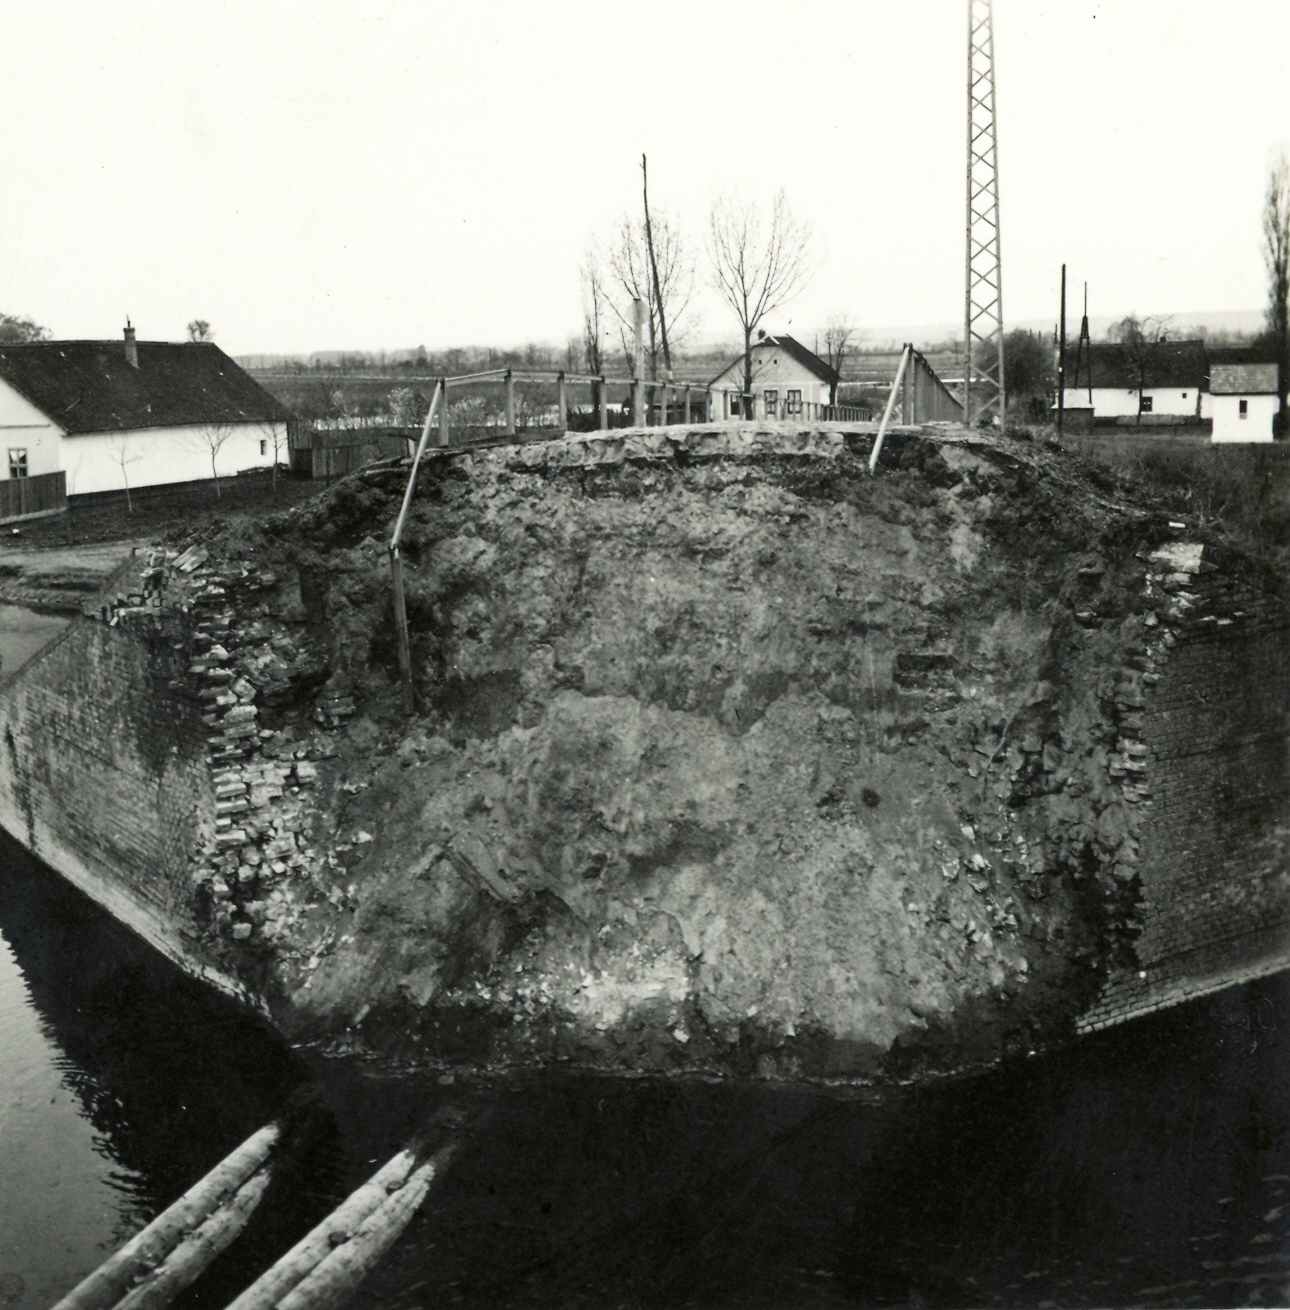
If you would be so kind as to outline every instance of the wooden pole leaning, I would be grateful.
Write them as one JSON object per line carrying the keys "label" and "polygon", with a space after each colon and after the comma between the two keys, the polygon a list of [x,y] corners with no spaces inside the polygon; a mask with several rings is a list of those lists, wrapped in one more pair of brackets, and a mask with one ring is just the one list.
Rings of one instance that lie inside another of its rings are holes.
{"label": "wooden pole leaning", "polygon": [[869,472],[874,474],[881,451],[888,423],[898,394],[901,388],[902,381],[912,349],[912,345],[906,344],[902,353],[897,373],[892,385],[871,453],[869,461]]}
{"label": "wooden pole leaning", "polygon": [[397,648],[404,713],[410,716],[415,711],[415,699],[410,656],[410,645],[400,548],[402,533],[415,488],[418,471],[435,419],[437,407],[446,408],[444,381],[440,379],[436,385],[426,417],[421,437],[412,460],[408,481],[389,547]]}

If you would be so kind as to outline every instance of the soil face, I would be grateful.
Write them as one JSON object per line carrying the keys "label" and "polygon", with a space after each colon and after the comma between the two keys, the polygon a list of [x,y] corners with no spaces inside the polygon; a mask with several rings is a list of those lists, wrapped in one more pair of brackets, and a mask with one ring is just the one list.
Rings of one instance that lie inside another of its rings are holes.
{"label": "soil face", "polygon": [[422,470],[404,542],[417,715],[400,713],[387,545],[407,468],[369,468],[303,508],[209,536],[193,583],[222,614],[199,627],[196,675],[219,676],[232,715],[259,714],[260,745],[228,747],[223,831],[195,873],[215,949],[265,997],[278,1023],[296,1038],[407,1062],[505,1067],[556,1062],[603,1069],[854,1082],[958,1070],[1066,1037],[1113,967],[1133,957],[1139,797],[1107,771],[1116,739],[1114,678],[1155,620],[1141,598],[1145,555],[1177,531],[1152,507],[1108,498],[1077,464],[1035,442],[938,431],[890,436],[878,477],[867,473],[868,435],[741,424],[626,433],[438,456]]}

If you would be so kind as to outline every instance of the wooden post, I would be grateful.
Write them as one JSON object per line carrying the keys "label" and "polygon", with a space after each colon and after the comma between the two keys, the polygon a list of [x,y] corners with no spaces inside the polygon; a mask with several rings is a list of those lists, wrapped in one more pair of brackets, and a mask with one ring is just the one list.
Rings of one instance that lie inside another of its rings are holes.
{"label": "wooden post", "polygon": [[1066,331],[1066,263],[1061,265],[1060,313],[1057,380],[1057,432],[1059,437],[1063,434],[1064,426],[1065,357]]}
{"label": "wooden post", "polygon": [[602,376],[598,380],[599,396],[599,426],[602,431],[608,429],[608,385],[606,377]]}
{"label": "wooden post", "polygon": [[509,367],[505,373],[504,385],[505,389],[505,436],[515,436],[515,404],[513,372]]}
{"label": "wooden post", "polygon": [[568,408],[565,373],[560,369],[557,380],[557,401],[559,426],[562,431],[568,431]]}
{"label": "wooden post", "polygon": [[644,358],[644,318],[645,308],[643,300],[636,297],[633,301],[633,348],[632,419],[634,426],[647,427],[647,416],[643,409],[644,399],[643,370]]}
{"label": "wooden post", "polygon": [[[901,392],[901,423],[908,426],[912,421],[911,406],[911,369],[905,367],[904,374],[904,382]],[[906,362],[903,355],[902,364]],[[905,351],[909,349],[907,344]]]}
{"label": "wooden post", "polygon": [[691,423],[691,387],[687,384],[684,391],[684,421],[687,426]]}
{"label": "wooden post", "polygon": [[450,445],[450,436],[448,412],[446,394],[447,378],[440,378],[438,384],[441,391],[441,400],[439,414],[439,446],[445,448]]}

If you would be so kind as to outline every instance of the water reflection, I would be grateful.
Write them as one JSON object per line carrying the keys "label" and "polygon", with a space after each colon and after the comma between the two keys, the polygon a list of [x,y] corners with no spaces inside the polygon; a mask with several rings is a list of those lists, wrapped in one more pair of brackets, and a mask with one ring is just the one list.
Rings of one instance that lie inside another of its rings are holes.
{"label": "water reflection", "polygon": [[[0,1103],[5,1144],[0,1155],[0,1232],[6,1233],[2,1272],[20,1274],[31,1305],[48,1304],[277,1111],[308,1074],[268,1029],[178,971],[0,833],[0,935],[7,947],[8,974],[0,967],[0,1034],[5,1056],[0,1072]],[[329,1144],[320,1140],[305,1143],[294,1163],[311,1171],[307,1187],[296,1176],[286,1196],[262,1205],[263,1217],[243,1245],[281,1251],[283,1239],[334,1201],[339,1182],[325,1164]],[[214,1304],[224,1293],[220,1270],[213,1270],[208,1294],[189,1304]],[[41,1234],[32,1246],[28,1230]]]}
{"label": "water reflection", "polygon": [[1286,1101],[1290,980],[1285,976],[1231,991],[976,1079],[848,1102],[762,1087],[588,1079],[548,1073],[491,1085],[389,1077],[287,1051],[274,1034],[172,968],[11,843],[0,837],[0,931],[12,954],[0,957],[0,1274],[20,1272],[28,1283],[23,1306],[46,1305],[99,1258],[98,1245],[124,1236],[277,1111],[290,1090],[312,1081],[329,1107],[296,1151],[253,1227],[183,1304],[223,1306],[305,1228],[400,1145],[422,1118],[450,1099],[488,1109],[441,1186],[353,1305],[384,1310],[443,1302],[471,1306],[1218,1306],[1290,1304],[1290,1140]]}

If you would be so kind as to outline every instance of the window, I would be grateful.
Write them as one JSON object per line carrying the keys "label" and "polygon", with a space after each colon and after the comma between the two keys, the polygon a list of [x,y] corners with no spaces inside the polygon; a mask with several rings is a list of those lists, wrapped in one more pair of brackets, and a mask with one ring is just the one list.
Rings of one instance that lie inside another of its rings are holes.
{"label": "window", "polygon": [[28,476],[27,448],[9,448],[8,452],[9,464],[9,478],[24,478]]}
{"label": "window", "polygon": [[802,394],[800,389],[796,390],[788,390],[786,393],[786,414],[793,415],[800,415],[802,411]]}
{"label": "window", "polygon": [[1188,396],[1188,392],[1184,391],[1181,394],[1181,398],[1185,400]]}
{"label": "window", "polygon": [[1248,418],[1248,400],[1242,397],[1238,403],[1238,412],[1240,420],[1244,420]]}
{"label": "window", "polygon": [[259,443],[259,452],[262,457],[268,453],[267,448],[268,443],[266,439],[261,439]]}
{"label": "window", "polygon": [[1140,403],[1140,412],[1145,413],[1150,413],[1153,409],[1153,397],[1149,395],[1142,395]]}
{"label": "window", "polygon": [[778,412],[778,393],[777,389],[769,389],[764,392],[765,414],[767,418],[776,417]]}

